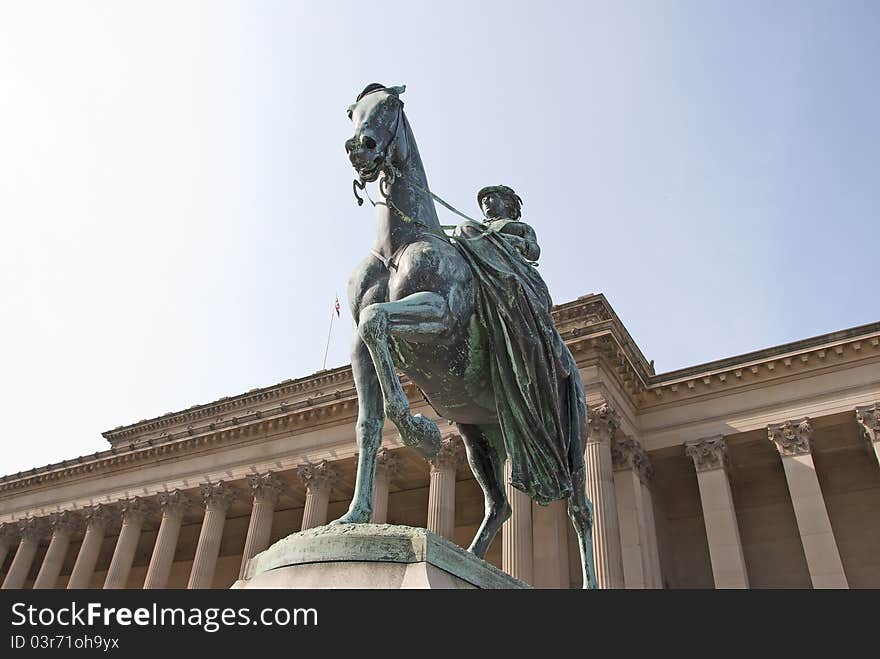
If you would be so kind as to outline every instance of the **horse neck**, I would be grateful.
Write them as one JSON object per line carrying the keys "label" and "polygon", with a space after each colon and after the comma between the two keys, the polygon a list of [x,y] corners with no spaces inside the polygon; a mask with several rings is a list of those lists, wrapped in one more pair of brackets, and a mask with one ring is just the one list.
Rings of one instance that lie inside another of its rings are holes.
{"label": "horse neck", "polygon": [[[439,232],[442,231],[433,201],[425,191],[429,190],[427,179],[417,146],[408,122],[403,115],[404,138],[407,146],[407,160],[402,163],[395,163],[401,174],[388,187],[388,194],[391,204],[381,203],[376,206],[376,216],[377,222],[376,249],[385,256],[390,257],[405,245],[425,238],[430,232],[423,227],[406,221],[393,209],[391,205],[405,215]],[[383,201],[387,201],[384,196],[380,195]]]}

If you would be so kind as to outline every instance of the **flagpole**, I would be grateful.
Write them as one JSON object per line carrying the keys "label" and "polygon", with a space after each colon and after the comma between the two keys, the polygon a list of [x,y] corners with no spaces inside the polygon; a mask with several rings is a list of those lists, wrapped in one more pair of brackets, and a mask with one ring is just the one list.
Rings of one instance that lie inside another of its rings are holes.
{"label": "flagpole", "polygon": [[326,370],[326,364],[329,348],[330,338],[332,330],[333,319],[335,311],[334,308],[331,312],[330,324],[329,325],[327,342],[323,361],[322,370]]}

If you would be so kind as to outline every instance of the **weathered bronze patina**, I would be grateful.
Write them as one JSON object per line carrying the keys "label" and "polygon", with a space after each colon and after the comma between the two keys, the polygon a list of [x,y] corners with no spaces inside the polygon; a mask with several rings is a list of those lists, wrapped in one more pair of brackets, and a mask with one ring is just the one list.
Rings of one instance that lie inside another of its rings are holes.
{"label": "weathered bronze patina", "polygon": [[364,523],[370,520],[377,451],[386,414],[398,428],[403,442],[427,458],[439,451],[441,434],[435,422],[411,411],[395,369],[399,369],[415,383],[438,414],[456,423],[467,450],[468,462],[485,495],[485,515],[469,550],[482,558],[511,510],[504,491],[503,468],[506,458],[511,460],[511,484],[541,503],[567,497],[569,515],[579,538],[584,587],[596,587],[591,542],[592,512],[585,491],[584,441],[587,431],[587,411],[580,374],[552,319],[549,291],[532,263],[541,255],[533,229],[520,220],[521,199],[507,186],[484,187],[477,197],[487,221],[459,224],[450,238],[441,227],[415,140],[400,98],[404,88],[370,84],[348,110],[356,131],[345,147],[358,176],[356,189],[378,180],[375,244],[349,280],[349,300],[357,328],[352,349],[352,366],[359,399],[357,438],[360,451],[355,493],[349,511],[335,523]]}

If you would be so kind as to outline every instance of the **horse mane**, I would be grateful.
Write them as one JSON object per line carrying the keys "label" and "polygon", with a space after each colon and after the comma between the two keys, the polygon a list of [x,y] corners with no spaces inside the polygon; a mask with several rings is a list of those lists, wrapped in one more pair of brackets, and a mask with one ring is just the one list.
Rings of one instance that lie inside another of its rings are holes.
{"label": "horse mane", "polygon": [[373,92],[388,89],[384,84],[374,82],[367,85],[361,93],[356,97],[356,102],[359,102],[362,98],[368,94]]}
{"label": "horse mane", "polygon": [[363,97],[376,91],[385,91],[399,99],[399,96],[405,91],[406,87],[405,85],[390,87],[388,87],[380,83],[369,83],[357,97],[355,103],[359,102]]}

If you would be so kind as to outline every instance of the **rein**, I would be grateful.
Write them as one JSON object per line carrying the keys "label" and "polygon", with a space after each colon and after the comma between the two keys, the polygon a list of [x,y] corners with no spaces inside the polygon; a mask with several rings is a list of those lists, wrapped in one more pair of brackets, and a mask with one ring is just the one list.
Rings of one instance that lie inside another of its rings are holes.
{"label": "rein", "polygon": [[[444,231],[455,229],[457,225],[441,225],[439,230],[412,217],[400,210],[391,200],[390,187],[397,179],[404,180],[415,189],[423,194],[428,196],[456,215],[475,223],[482,231],[480,238],[489,234],[493,231],[484,227],[482,222],[468,216],[429,190],[421,187],[418,183],[405,178],[402,173],[390,160],[387,155],[390,148],[398,139],[401,124],[402,108],[402,103],[398,109],[393,136],[386,146],[382,154],[382,159],[386,166],[384,170],[385,175],[379,182],[380,193],[385,197],[386,202],[376,202],[372,198],[367,187],[367,181],[360,178],[353,180],[352,189],[358,206],[363,206],[364,199],[358,194],[358,190],[362,190],[373,207],[385,205],[397,214],[400,219],[410,224],[417,226],[428,233],[443,240],[449,244],[454,244],[454,240]],[[397,252],[386,258],[374,250],[370,252],[381,261],[387,270],[394,266],[394,258],[406,245]],[[537,266],[537,262],[528,261],[532,266]]]}

